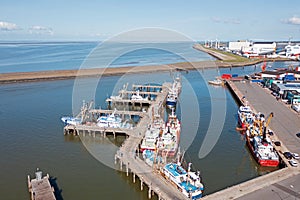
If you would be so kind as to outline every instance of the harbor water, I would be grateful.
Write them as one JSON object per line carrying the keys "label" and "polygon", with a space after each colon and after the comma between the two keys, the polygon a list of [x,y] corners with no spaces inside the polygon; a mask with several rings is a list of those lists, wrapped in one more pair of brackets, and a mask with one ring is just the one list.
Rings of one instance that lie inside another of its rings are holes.
{"label": "harbor water", "polygon": [[[60,120],[60,116],[72,114],[72,97],[74,80],[57,80],[51,81],[10,84],[0,85],[0,118],[1,122],[0,131],[1,138],[0,143],[1,158],[0,163],[1,168],[0,191],[1,199],[11,200],[30,199],[26,183],[26,178],[29,173],[33,177],[36,167],[56,178],[56,182],[61,192],[61,199],[70,200],[93,199],[148,199],[147,190],[140,191],[140,184],[132,182],[132,177],[127,177],[126,174],[110,168],[94,158],[83,144],[79,137],[71,135],[63,136],[63,125]],[[238,107],[227,88],[207,85],[207,80],[214,79],[216,75],[224,73],[247,74],[261,70],[259,66],[254,66],[226,69],[212,69],[201,71],[182,72],[183,85],[176,113],[182,121],[182,127],[181,140],[183,144],[181,149],[185,151],[185,161],[193,163],[193,169],[200,170],[205,188],[205,195],[277,169],[259,167],[246,147],[244,137],[234,129],[237,123],[236,114]],[[95,101],[96,107],[106,108],[105,99],[120,89],[124,83],[161,83],[172,80],[169,72],[136,74],[102,77],[98,84]],[[212,109],[213,102],[225,103],[225,124],[211,151],[203,157],[199,156],[199,152],[205,138],[210,123],[214,125],[214,116],[224,115],[221,109]],[[115,139],[109,136],[107,138],[97,137],[94,142],[110,150],[112,145],[120,146],[125,139],[125,136],[119,136]],[[6,67],[0,66],[0,72],[8,72],[19,71],[21,66],[14,68],[13,64],[8,61]],[[90,83],[96,81],[96,78],[82,78],[81,83],[88,93]],[[267,63],[270,67],[275,68],[289,65],[294,63]],[[41,63],[30,68],[24,67],[29,71],[37,70]],[[199,118],[194,118],[192,112],[199,110]],[[107,151],[108,156],[113,161],[114,152]],[[53,69],[50,65],[45,68],[39,67],[40,70]],[[191,103],[191,99],[196,101],[197,108]],[[61,65],[66,69],[74,65]]]}

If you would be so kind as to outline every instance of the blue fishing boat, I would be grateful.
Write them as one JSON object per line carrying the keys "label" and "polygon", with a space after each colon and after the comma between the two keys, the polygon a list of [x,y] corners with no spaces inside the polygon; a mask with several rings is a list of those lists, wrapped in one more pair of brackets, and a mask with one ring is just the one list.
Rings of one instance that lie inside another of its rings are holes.
{"label": "blue fishing boat", "polygon": [[174,80],[172,86],[173,87],[169,89],[169,91],[166,102],[166,105],[172,107],[176,106],[179,94],[180,94],[181,90],[181,80],[180,76],[177,76]]}
{"label": "blue fishing boat", "polygon": [[163,163],[163,158],[156,153],[154,149],[154,151],[150,150],[144,150],[143,153],[143,158],[146,163],[150,166],[153,166],[153,164],[159,164]]}
{"label": "blue fishing boat", "polygon": [[200,174],[198,171],[197,173],[191,171],[191,163],[189,163],[187,172],[180,164],[172,163],[167,163],[163,169],[163,174],[167,180],[168,180],[175,184],[180,191],[187,197],[193,199],[199,199],[202,197],[202,193],[204,189],[204,187],[202,183],[201,182]]}
{"label": "blue fishing boat", "polygon": [[177,95],[175,93],[171,92],[170,91],[167,97],[166,104],[166,105],[172,107],[176,106],[177,102]]}

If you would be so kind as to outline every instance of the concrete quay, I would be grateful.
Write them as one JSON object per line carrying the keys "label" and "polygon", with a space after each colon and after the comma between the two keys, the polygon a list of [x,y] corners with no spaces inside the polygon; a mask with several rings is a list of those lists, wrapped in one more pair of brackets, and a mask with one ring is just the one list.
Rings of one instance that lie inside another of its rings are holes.
{"label": "concrete quay", "polygon": [[248,200],[253,199],[270,199],[274,200],[278,199],[300,199],[299,184],[300,186],[300,167],[292,167],[282,155],[283,152],[288,151],[300,153],[300,139],[295,135],[300,129],[300,116],[287,107],[283,102],[277,101],[275,97],[273,97],[268,89],[263,88],[256,83],[246,82],[232,82],[228,81],[227,85],[234,96],[239,103],[242,103],[242,99],[244,96],[253,109],[262,113],[267,114],[273,112],[274,116],[269,126],[273,131],[274,135],[269,137],[274,141],[281,141],[281,147],[274,146],[283,160],[287,165],[287,167],[265,175],[253,179],[206,196],[202,199],[209,200],[238,199],[242,200],[244,199]]}

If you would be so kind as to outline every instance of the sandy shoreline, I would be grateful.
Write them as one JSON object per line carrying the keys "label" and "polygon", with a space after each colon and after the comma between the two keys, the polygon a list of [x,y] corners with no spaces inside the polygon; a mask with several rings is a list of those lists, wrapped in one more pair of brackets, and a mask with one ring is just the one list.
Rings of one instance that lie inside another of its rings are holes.
{"label": "sandy shoreline", "polygon": [[[257,64],[263,62],[263,59],[259,60],[238,63],[238,62],[209,61],[190,62],[175,63],[166,65],[140,66],[129,67],[103,68],[84,69],[78,70],[52,70],[46,71],[26,72],[4,73],[0,73],[0,83],[13,83],[17,82],[40,81],[46,80],[67,79],[72,79],[78,77],[90,77],[118,75],[122,75],[128,73],[147,73],[164,71],[177,70],[193,70],[197,69],[199,70],[213,68],[225,68],[245,66]],[[266,59],[266,61],[277,61],[277,60],[271,59],[270,60]],[[284,60],[278,60],[279,62]]]}

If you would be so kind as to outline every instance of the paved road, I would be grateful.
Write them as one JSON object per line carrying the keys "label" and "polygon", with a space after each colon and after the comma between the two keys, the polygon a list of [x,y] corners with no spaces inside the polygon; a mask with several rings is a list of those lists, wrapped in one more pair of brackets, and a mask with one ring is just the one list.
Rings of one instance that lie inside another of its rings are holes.
{"label": "paved road", "polygon": [[282,200],[291,200],[300,199],[300,174],[297,175],[292,177],[271,185],[268,187],[263,188],[249,194],[240,198],[237,199],[239,200],[248,200],[261,199]]}
{"label": "paved road", "polygon": [[271,91],[267,88],[263,88],[259,85],[255,83],[249,83],[235,83],[236,87],[244,94],[246,98],[253,107],[258,111],[263,113],[267,116],[270,112],[274,112],[274,116],[269,126],[274,131],[278,138],[282,141],[289,151],[296,152],[300,155],[300,138],[296,137],[296,133],[300,132],[300,115],[290,109],[285,103],[278,101],[271,95]]}

